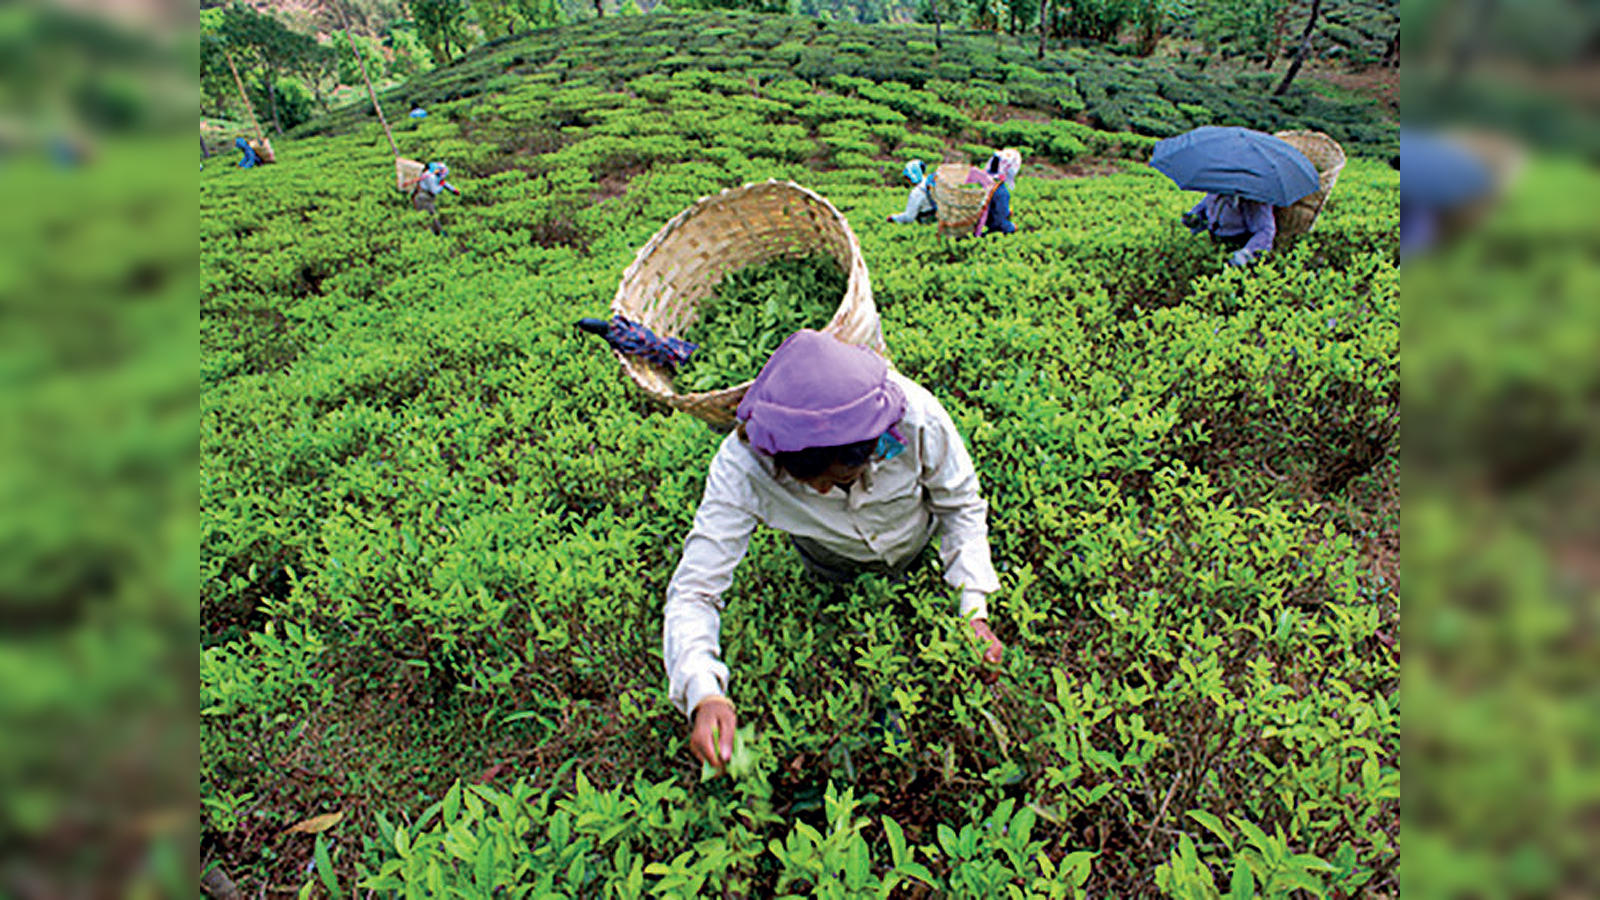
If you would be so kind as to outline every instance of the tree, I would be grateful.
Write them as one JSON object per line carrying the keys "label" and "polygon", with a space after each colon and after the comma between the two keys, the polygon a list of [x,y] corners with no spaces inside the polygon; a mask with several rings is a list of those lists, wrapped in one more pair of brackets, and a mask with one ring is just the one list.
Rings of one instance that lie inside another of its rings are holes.
{"label": "tree", "polygon": [[1213,51],[1225,48],[1232,51],[1223,55],[1241,54],[1263,60],[1266,67],[1270,68],[1277,52],[1279,43],[1278,22],[1280,13],[1286,6],[1287,0],[1212,0],[1202,6],[1198,18],[1199,32]]}
{"label": "tree", "polygon": [[[421,41],[413,27],[397,23],[390,26],[383,44],[389,51],[388,71],[393,76],[404,79],[431,70],[433,66],[431,54]],[[381,54],[371,54],[368,56],[381,58]]]}
{"label": "tree", "polygon": [[1310,53],[1313,35],[1320,10],[1322,0],[1313,0],[1312,5],[1305,28],[1302,34],[1300,46],[1284,77],[1274,92],[1275,97],[1285,94]]}
{"label": "tree", "polygon": [[227,7],[218,30],[224,49],[233,53],[237,65],[254,79],[267,102],[276,133],[282,134],[283,130],[278,104],[279,93],[276,86],[280,77],[300,65],[302,56],[316,51],[317,45],[313,38],[290,30],[272,16],[263,14],[239,3]]}
{"label": "tree", "polygon": [[1138,41],[1138,51],[1140,56],[1151,56],[1158,46],[1166,23],[1184,12],[1181,0],[1136,0],[1132,16],[1137,31]]}
{"label": "tree", "polygon": [[362,78],[357,56],[358,52],[363,54],[370,77],[381,79],[386,70],[384,55],[376,51],[377,41],[340,30],[333,33],[330,40],[337,64],[337,79],[340,84],[349,85],[357,84]]}
{"label": "tree", "polygon": [[1042,0],[1040,17],[1039,34],[1040,39],[1038,53],[1038,59],[1043,60],[1045,56],[1048,29],[1047,25],[1049,16],[1049,0]]}
{"label": "tree", "polygon": [[[224,53],[225,41],[219,33],[221,18],[221,10],[206,10],[201,12],[200,60],[201,111],[219,117],[229,117],[230,111],[238,100],[234,83]],[[213,12],[217,13],[213,20],[208,22],[206,16]]]}
{"label": "tree", "polygon": [[509,0],[471,0],[471,6],[479,26],[483,31],[486,39],[502,35],[511,36],[515,31],[515,12]]}
{"label": "tree", "polygon": [[466,50],[465,24],[466,0],[410,0],[410,9],[419,37],[428,48],[437,64],[446,65],[452,61],[455,50]]}
{"label": "tree", "polygon": [[1069,5],[1064,16],[1068,35],[1092,41],[1107,42],[1115,39],[1132,12],[1131,0],[1074,0]]}
{"label": "tree", "polygon": [[333,46],[314,43],[298,56],[292,66],[294,72],[308,88],[319,108],[325,113],[329,112],[328,87],[336,87],[341,80],[339,76],[340,66]]}

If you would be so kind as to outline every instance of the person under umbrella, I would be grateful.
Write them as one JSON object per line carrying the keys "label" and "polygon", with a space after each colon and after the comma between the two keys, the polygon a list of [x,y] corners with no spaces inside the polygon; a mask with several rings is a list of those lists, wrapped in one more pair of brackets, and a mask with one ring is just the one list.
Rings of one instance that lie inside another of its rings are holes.
{"label": "person under umbrella", "polygon": [[438,235],[442,230],[435,197],[446,188],[459,197],[460,191],[446,180],[449,172],[448,168],[443,162],[430,162],[422,174],[406,182],[405,186],[412,189],[412,201],[414,209],[432,213],[431,229]]}
{"label": "person under umbrella", "polygon": [[899,214],[887,216],[887,221],[892,223],[907,224],[928,220],[936,215],[936,207],[932,193],[935,176],[933,172],[925,172],[922,160],[913,158],[904,168],[902,173],[906,179],[912,183],[905,210]]}
{"label": "person under umbrella", "polygon": [[818,580],[840,584],[865,571],[901,578],[938,535],[945,581],[961,591],[960,609],[990,666],[1001,662],[1004,646],[988,627],[987,597],[999,587],[989,554],[987,509],[971,459],[948,413],[927,390],[895,372],[874,352],[807,328],[788,337],[769,359],[736,409],[737,428],[722,441],[710,464],[704,494],[668,588],[663,617],[663,651],[670,701],[690,719],[692,755],[720,769],[729,760],[738,717],[727,695],[729,669],[722,661],[719,634],[723,598],[759,524],[787,533],[805,569]]}
{"label": "person under umbrella", "polygon": [[1256,256],[1271,249],[1276,237],[1276,219],[1271,205],[1231,194],[1209,193],[1182,217],[1182,222],[1192,233],[1209,232],[1213,240],[1232,250],[1228,264],[1237,267],[1248,266]]}
{"label": "person under umbrella", "polygon": [[1242,267],[1270,248],[1277,234],[1273,206],[1289,206],[1320,187],[1319,173],[1302,152],[1280,138],[1257,131],[1235,127],[1204,126],[1156,144],[1150,165],[1169,176],[1181,189],[1205,191],[1208,195],[1181,217],[1192,232],[1208,231],[1217,241],[1235,249],[1228,263]]}

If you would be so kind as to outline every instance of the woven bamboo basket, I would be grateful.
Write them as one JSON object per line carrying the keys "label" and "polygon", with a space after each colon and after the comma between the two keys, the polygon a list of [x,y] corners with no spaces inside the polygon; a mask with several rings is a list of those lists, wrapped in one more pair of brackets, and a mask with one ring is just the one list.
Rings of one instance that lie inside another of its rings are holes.
{"label": "woven bamboo basket", "polygon": [[[843,215],[822,196],[792,182],[771,180],[728,189],[701,199],[666,223],[640,250],[623,275],[611,307],[613,313],[641,323],[659,335],[679,337],[698,320],[700,304],[728,273],[779,258],[798,258],[822,251],[833,257],[847,276],[847,289],[835,314],[821,330],[849,343],[866,346],[882,354],[886,353],[879,317],[873,301],[867,267],[857,239]],[[650,397],[674,409],[690,413],[718,429],[732,428],[737,407],[751,381],[715,391],[681,394],[675,390],[671,372],[638,357],[614,351],[628,379]]]}
{"label": "woven bamboo basket", "polygon": [[425,164],[415,160],[397,157],[395,161],[395,165],[397,180],[397,189],[406,191],[406,182],[419,177],[425,170]]}
{"label": "woven bamboo basket", "polygon": [[269,139],[264,136],[257,142],[252,142],[252,146],[255,150],[259,159],[264,163],[272,164],[276,162],[275,153]]}
{"label": "woven bamboo basket", "polygon": [[1322,132],[1302,131],[1280,131],[1274,135],[1292,145],[1306,156],[1319,173],[1319,189],[1287,207],[1275,207],[1276,231],[1274,247],[1279,249],[1312,228],[1346,163],[1346,156],[1340,144]]}
{"label": "woven bamboo basket", "polygon": [[973,233],[980,219],[985,213],[992,194],[1000,182],[998,180],[986,187],[980,184],[965,184],[971,167],[965,164],[951,163],[938,166],[932,195],[937,209],[938,231],[941,235],[948,231]]}

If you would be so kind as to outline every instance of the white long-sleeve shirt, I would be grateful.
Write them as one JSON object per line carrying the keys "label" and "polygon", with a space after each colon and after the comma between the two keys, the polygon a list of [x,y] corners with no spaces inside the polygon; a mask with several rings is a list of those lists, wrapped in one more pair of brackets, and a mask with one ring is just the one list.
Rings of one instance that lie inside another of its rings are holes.
{"label": "white long-sleeve shirt", "polygon": [[939,534],[945,581],[961,590],[960,612],[967,618],[987,618],[987,595],[1000,587],[991,560],[987,528],[987,510],[970,456],[948,413],[930,393],[901,375],[889,373],[905,392],[907,406],[897,429],[906,442],[905,450],[888,460],[874,458],[859,481],[847,492],[836,488],[823,495],[794,478],[778,474],[773,461],[730,433],[711,462],[704,495],[668,591],[664,614],[663,651],[671,701],[688,716],[704,697],[726,693],[728,669],[720,660],[719,632],[723,595],[758,523],[813,541],[839,556],[865,563],[901,564]]}
{"label": "white long-sleeve shirt", "polygon": [[908,195],[906,208],[902,213],[891,216],[891,220],[900,224],[911,224],[917,221],[918,217],[925,211],[933,212],[936,208],[931,192],[931,185],[924,183],[920,183],[912,187]]}

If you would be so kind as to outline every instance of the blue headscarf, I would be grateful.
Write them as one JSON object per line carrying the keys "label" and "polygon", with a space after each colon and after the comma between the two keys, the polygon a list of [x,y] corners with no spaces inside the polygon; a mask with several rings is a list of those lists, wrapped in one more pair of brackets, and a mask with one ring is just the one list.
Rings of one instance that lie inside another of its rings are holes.
{"label": "blue headscarf", "polygon": [[933,180],[931,175],[925,175],[924,164],[920,159],[913,159],[907,164],[903,170],[903,174],[908,180],[914,184],[921,183],[925,181],[930,183]]}

